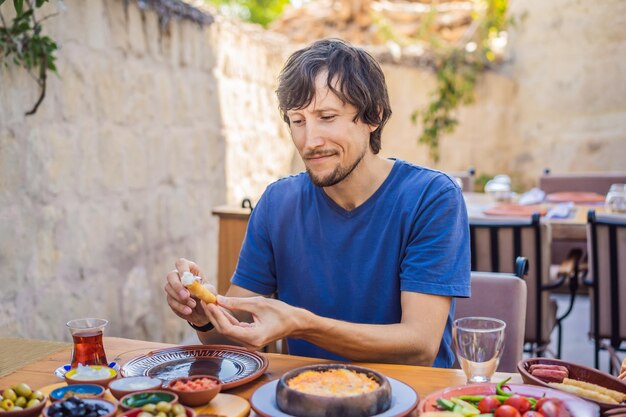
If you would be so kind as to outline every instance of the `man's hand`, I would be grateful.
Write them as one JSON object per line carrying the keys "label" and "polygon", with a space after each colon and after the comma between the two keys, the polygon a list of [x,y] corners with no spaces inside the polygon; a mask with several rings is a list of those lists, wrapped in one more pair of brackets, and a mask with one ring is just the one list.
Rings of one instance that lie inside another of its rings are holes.
{"label": "man's hand", "polygon": [[[176,260],[176,269],[167,274],[165,289],[168,304],[175,314],[197,326],[202,326],[207,324],[210,320],[201,301],[193,298],[188,290],[181,284],[181,277],[184,272],[189,272],[204,279],[204,275],[199,267],[193,262],[183,258]],[[203,282],[203,286],[213,293],[217,292],[212,285]]]}
{"label": "man's hand", "polygon": [[[255,297],[228,297],[218,296],[218,303],[222,308],[212,305],[207,306],[211,321],[218,332],[232,340],[246,347],[257,350],[274,341],[293,334],[298,328],[299,319],[306,311],[291,306],[279,300],[259,296]],[[234,313],[247,312],[252,314],[252,323],[247,323],[238,321],[224,309],[230,310]]]}
{"label": "man's hand", "polygon": [[626,358],[624,358],[621,368],[621,373],[619,377],[621,379],[625,379],[626,381]]}

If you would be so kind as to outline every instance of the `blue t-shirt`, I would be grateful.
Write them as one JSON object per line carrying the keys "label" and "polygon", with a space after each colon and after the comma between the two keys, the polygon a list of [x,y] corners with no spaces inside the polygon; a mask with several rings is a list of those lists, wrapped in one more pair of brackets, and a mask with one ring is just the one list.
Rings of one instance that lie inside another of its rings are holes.
{"label": "blue t-shirt", "polygon": [[[293,306],[304,308],[320,316],[356,323],[379,324],[399,323],[401,319],[401,290],[447,296],[466,297],[470,296],[470,261],[468,217],[461,191],[455,182],[443,173],[396,160],[388,177],[369,199],[353,210],[345,210],[328,197],[322,188],[313,185],[307,174],[303,173],[278,180],[269,186],[252,212],[232,283],[262,295],[275,293],[277,298]],[[339,360],[346,359],[304,340],[288,338],[289,354]],[[451,325],[454,309],[453,299],[438,354],[434,362],[435,367],[449,367],[455,362],[451,346]]]}

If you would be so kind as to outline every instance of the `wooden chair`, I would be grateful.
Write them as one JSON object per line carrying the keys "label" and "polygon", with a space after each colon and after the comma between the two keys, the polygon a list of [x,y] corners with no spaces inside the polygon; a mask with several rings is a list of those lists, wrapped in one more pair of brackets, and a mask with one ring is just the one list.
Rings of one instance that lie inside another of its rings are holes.
{"label": "wooden chair", "polygon": [[[576,271],[571,271],[566,268],[560,269],[553,278],[550,274],[550,229],[540,222],[540,215],[536,213],[529,218],[470,218],[471,271],[503,272],[514,273],[517,257],[522,256],[528,260],[529,269],[526,281],[528,294],[527,299],[525,333],[526,351],[541,356],[548,347],[553,329],[557,327],[557,351],[554,355],[558,358],[561,354],[562,328],[561,323],[569,314],[573,307],[577,286]],[[562,286],[569,281],[570,291],[570,300],[568,308],[565,313],[557,317],[557,308],[556,301],[550,297],[550,291]]]}
{"label": "wooden chair", "polygon": [[547,194],[558,192],[594,192],[600,194],[606,194],[612,184],[621,183],[626,183],[626,172],[588,172],[560,174],[553,174],[550,169],[546,168],[543,174],[539,179],[538,187]]}
{"label": "wooden chair", "polygon": [[502,372],[516,372],[516,365],[522,358],[524,343],[527,289],[526,282],[522,279],[528,270],[528,263],[525,258],[519,257],[516,262],[516,274],[483,272],[471,272],[471,298],[456,298],[455,319],[463,317],[492,317],[502,320],[506,323],[504,349],[497,371]]}
{"label": "wooden chair", "polygon": [[458,178],[461,180],[462,190],[464,192],[474,192],[475,170],[472,166],[467,171],[463,172],[445,172],[454,178]]}
{"label": "wooden chair", "polygon": [[599,350],[604,349],[609,351],[609,369],[612,374],[620,370],[620,362],[617,356],[616,351],[626,352],[626,348],[621,348],[622,342],[626,341],[626,215],[618,215],[596,214],[594,210],[589,210],[588,215],[589,247],[591,275],[585,282],[591,289],[591,321],[590,334],[594,341],[594,367],[599,368]]}

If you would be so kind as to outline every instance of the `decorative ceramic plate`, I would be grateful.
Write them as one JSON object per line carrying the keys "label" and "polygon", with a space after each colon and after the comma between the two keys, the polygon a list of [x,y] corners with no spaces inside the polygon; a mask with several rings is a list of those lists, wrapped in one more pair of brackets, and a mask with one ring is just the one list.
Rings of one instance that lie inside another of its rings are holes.
{"label": "decorative ceramic plate", "polygon": [[[584,400],[576,396],[557,390],[538,386],[517,384],[507,384],[511,392],[524,396],[539,398],[544,396],[563,400],[568,409],[573,417],[596,417],[600,415],[600,410],[598,405]],[[433,393],[424,398],[420,405],[420,411],[438,411],[436,404],[437,399],[442,398],[448,398],[466,395],[494,395],[496,392],[496,384],[490,383],[483,384],[473,384],[448,388]]]}
{"label": "decorative ceramic plate", "polygon": [[604,203],[605,200],[605,196],[597,193],[589,192],[557,192],[546,195],[546,200],[553,203],[572,202],[580,204],[587,204]]}
{"label": "decorative ceramic plate", "polygon": [[[418,394],[409,386],[388,376],[387,378],[391,386],[391,406],[386,412],[375,415],[378,417],[400,417],[405,416],[415,409],[419,399]],[[266,417],[292,417],[291,415],[283,413],[277,406],[276,397],[276,387],[279,380],[275,380],[265,384],[256,390],[250,399],[251,405],[254,411],[261,416]]]}
{"label": "decorative ceramic plate", "polygon": [[241,348],[225,345],[193,345],[169,348],[157,350],[130,360],[122,366],[120,372],[123,377],[145,375],[158,378],[164,381],[164,385],[175,378],[201,374],[215,376],[223,382],[222,390],[227,390],[241,385],[260,377],[268,367],[268,360],[258,353]]}

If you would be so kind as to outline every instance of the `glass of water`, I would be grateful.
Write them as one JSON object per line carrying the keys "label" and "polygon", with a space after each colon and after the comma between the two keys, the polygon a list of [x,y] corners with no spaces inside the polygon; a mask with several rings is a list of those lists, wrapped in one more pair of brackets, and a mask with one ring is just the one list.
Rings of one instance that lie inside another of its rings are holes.
{"label": "glass of water", "polygon": [[453,334],[457,358],[466,376],[469,383],[482,383],[489,382],[497,367],[504,347],[504,334],[506,323],[499,319],[484,317],[468,317],[455,320],[453,324]]}

